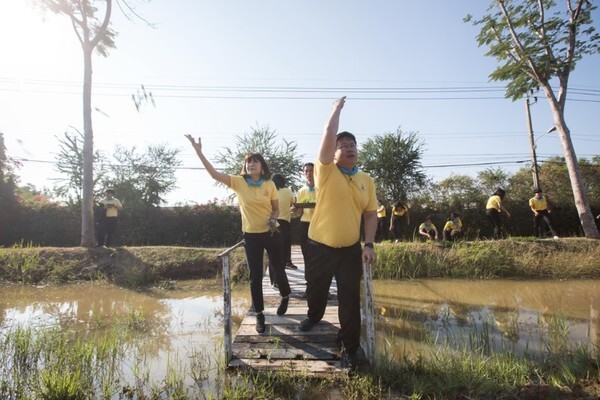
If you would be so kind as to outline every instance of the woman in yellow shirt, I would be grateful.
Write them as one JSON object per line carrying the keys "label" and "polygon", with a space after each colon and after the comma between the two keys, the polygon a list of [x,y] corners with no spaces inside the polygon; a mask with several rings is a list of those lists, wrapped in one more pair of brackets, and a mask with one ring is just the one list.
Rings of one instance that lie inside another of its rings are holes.
{"label": "woman in yellow shirt", "polygon": [[405,226],[410,225],[410,219],[408,207],[402,201],[398,200],[392,208],[390,222],[390,226],[389,230],[393,233],[392,235],[396,242],[401,241],[404,237],[404,232]]}
{"label": "woman in yellow shirt", "polygon": [[217,171],[203,154],[202,149],[201,138],[196,142],[191,135],[186,135],[210,176],[217,181],[222,183],[236,192],[242,218],[242,228],[244,240],[244,246],[250,274],[250,285],[253,307],[256,314],[256,331],[263,334],[266,329],[265,318],[263,313],[264,303],[262,287],[263,271],[263,254],[266,249],[275,274],[275,278],[281,297],[281,301],[277,311],[277,315],[284,315],[287,310],[291,291],[285,270],[283,257],[281,236],[277,231],[277,220],[279,216],[279,205],[277,189],[271,178],[270,168],[260,153],[251,153],[245,156],[242,170],[240,175],[230,175]]}
{"label": "woman in yellow shirt", "polygon": [[499,187],[488,200],[486,207],[486,214],[489,220],[493,227],[493,239],[504,238],[505,236],[505,232],[503,226],[502,220],[500,216],[501,212],[505,213],[507,217],[510,217],[510,213],[502,206],[502,202],[505,196],[505,191]]}

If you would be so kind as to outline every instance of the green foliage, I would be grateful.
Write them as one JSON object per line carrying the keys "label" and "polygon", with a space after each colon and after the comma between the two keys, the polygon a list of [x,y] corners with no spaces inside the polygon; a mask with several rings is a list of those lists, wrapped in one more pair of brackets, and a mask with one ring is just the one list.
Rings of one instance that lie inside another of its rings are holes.
{"label": "green foliage", "polygon": [[260,153],[268,164],[272,172],[281,174],[286,178],[288,187],[295,193],[300,186],[298,175],[302,168],[303,163],[301,158],[297,153],[297,143],[283,139],[282,143],[277,142],[277,133],[268,126],[250,128],[252,132],[236,136],[236,149],[226,148],[218,152],[214,160],[218,164],[224,166],[223,171],[228,174],[233,175],[239,175],[242,169],[244,157],[249,153]]}
{"label": "green foliage", "polygon": [[592,2],[585,0],[574,1],[570,9],[559,9],[554,0],[506,0],[493,1],[488,9],[489,13],[479,19],[475,19],[469,15],[464,20],[480,28],[477,40],[480,46],[487,46],[489,50],[486,55],[494,57],[502,64],[490,76],[492,80],[508,81],[506,96],[515,100],[520,99],[531,89],[540,85],[546,85],[554,77],[559,77],[566,83],[569,74],[583,56],[600,53],[600,38],[593,23],[592,12],[597,7]]}
{"label": "green foliage", "polygon": [[[83,142],[84,138],[83,133],[72,127],[70,128],[75,132],[65,131],[63,138],[58,138],[59,142],[59,151],[56,157],[56,170],[63,175],[57,179],[57,183],[54,188],[55,193],[57,196],[66,200],[67,204],[79,206],[82,200],[83,178]],[[94,170],[94,185],[105,178],[107,161],[101,152],[95,151],[93,156]]]}
{"label": "green foliage", "polygon": [[361,168],[373,177],[377,185],[379,196],[390,201],[406,199],[408,195],[419,191],[427,182],[426,176],[421,165],[421,160],[423,153],[423,144],[418,138],[415,132],[403,132],[399,127],[395,133],[388,133],[368,139],[362,146],[359,153]]}
{"label": "green foliage", "polygon": [[107,165],[107,175],[102,184],[101,191],[110,186],[114,188],[116,197],[127,207],[158,206],[164,202],[163,196],[176,187],[175,169],[181,165],[181,161],[176,158],[181,150],[169,148],[167,144],[159,144],[157,145],[148,145],[144,153],[139,154],[135,146],[129,149],[117,144],[113,156],[116,162]]}

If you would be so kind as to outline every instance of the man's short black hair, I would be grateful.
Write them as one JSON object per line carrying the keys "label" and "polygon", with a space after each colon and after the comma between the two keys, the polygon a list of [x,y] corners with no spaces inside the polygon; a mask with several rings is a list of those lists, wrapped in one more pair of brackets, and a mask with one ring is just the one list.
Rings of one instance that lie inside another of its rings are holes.
{"label": "man's short black hair", "polygon": [[336,135],[336,143],[340,140],[346,138],[350,138],[355,144],[357,143],[356,138],[352,133],[345,131],[341,132]]}

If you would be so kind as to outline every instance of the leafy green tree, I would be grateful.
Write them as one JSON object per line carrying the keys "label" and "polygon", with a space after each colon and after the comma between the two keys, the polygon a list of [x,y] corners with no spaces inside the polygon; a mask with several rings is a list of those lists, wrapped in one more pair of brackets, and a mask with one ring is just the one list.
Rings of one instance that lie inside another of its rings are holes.
{"label": "leafy green tree", "polygon": [[380,196],[390,201],[401,200],[406,200],[408,196],[419,191],[428,182],[421,163],[423,152],[423,144],[418,138],[416,132],[403,132],[399,127],[395,133],[389,133],[369,139],[362,145],[359,154],[361,168],[375,179]]}
{"label": "leafy green tree", "polygon": [[469,208],[480,208],[484,200],[485,195],[480,190],[477,180],[467,175],[456,175],[454,174],[449,177],[444,179],[434,186],[434,197],[437,201],[438,208],[442,209],[457,210],[461,210]]}
{"label": "leafy green tree", "polygon": [[175,172],[177,167],[181,165],[181,161],[176,158],[181,150],[169,148],[165,143],[156,145],[149,145],[144,153],[139,153],[136,147],[128,149],[122,146],[117,146],[113,155],[115,162],[106,166],[106,175],[103,179],[102,186],[98,192],[103,192],[106,187],[110,186],[114,188],[119,198],[123,203],[152,206],[159,206],[165,202],[164,195],[176,188],[176,181]]}
{"label": "leafy green tree", "polygon": [[488,9],[488,13],[478,20],[474,20],[471,14],[464,19],[481,28],[477,38],[479,45],[489,47],[487,55],[495,57],[501,64],[490,76],[492,80],[507,82],[506,96],[515,101],[524,97],[534,88],[539,87],[545,94],[553,115],[553,120],[561,141],[574,197],[582,227],[586,237],[600,238],[591,210],[569,130],[565,118],[565,108],[567,97],[569,76],[582,56],[600,53],[600,37],[593,24],[592,12],[597,7],[590,0],[563,0],[564,9],[559,9],[555,0],[493,0]]}
{"label": "leafy green tree", "polygon": [[479,188],[486,198],[490,196],[498,188],[502,188],[506,189],[508,182],[509,174],[500,167],[491,167],[477,173],[477,179]]}
{"label": "leafy green tree", "polygon": [[245,155],[249,153],[260,153],[269,165],[273,173],[278,173],[284,176],[288,182],[287,186],[295,192],[299,187],[299,173],[302,167],[302,158],[297,152],[297,143],[293,141],[289,141],[285,139],[278,143],[277,138],[277,133],[268,126],[250,128],[251,132],[236,136],[237,141],[236,148],[232,149],[227,147],[218,152],[214,160],[216,164],[223,165],[223,172],[233,175],[239,174],[242,168]]}
{"label": "leafy green tree", "polygon": [[[68,205],[80,207],[82,200],[83,176],[83,145],[84,135],[78,130],[72,127],[72,131],[66,131],[63,138],[59,138],[59,152],[56,156],[56,170],[64,176],[56,179],[57,183],[54,187],[54,191],[57,197],[65,199]],[[94,187],[100,181],[105,179],[105,175],[106,159],[100,151],[94,151]]]}

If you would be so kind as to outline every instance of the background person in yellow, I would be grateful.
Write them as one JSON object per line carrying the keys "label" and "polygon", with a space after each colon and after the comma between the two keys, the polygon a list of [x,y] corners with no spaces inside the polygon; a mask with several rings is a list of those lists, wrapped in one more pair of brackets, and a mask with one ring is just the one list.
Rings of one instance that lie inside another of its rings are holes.
{"label": "background person in yellow", "polygon": [[460,214],[456,212],[452,212],[449,219],[446,223],[443,229],[443,237],[445,241],[457,241],[462,238],[463,234],[462,229],[463,225]]}
{"label": "background person in yellow", "polygon": [[392,232],[392,238],[397,242],[401,241],[404,237],[405,227],[410,225],[410,219],[408,206],[399,199],[393,206],[391,211],[390,224],[389,230]]}
{"label": "background person in yellow", "polygon": [[[305,204],[314,204],[317,200],[317,191],[314,180],[314,163],[308,162],[303,165],[303,174],[306,180],[306,185],[299,189],[297,196],[296,203]],[[294,208],[292,212],[301,213],[300,222],[300,244],[304,260],[306,266],[306,256],[305,252],[308,235],[309,226],[313,216],[314,208],[305,207],[307,208]]]}
{"label": "background person in yellow", "polygon": [[538,188],[533,191],[534,195],[529,201],[529,205],[534,215],[533,220],[534,236],[539,239],[543,239],[546,237],[542,221],[546,223],[554,239],[560,239],[551,223],[550,212],[548,205],[547,197],[543,194],[542,190]]}
{"label": "background person in yellow", "polygon": [[101,205],[101,214],[99,218],[98,235],[98,247],[110,247],[114,241],[114,235],[118,222],[118,214],[123,208],[121,203],[118,199],[114,197],[115,192],[111,187],[105,190],[105,198],[98,203]]}
{"label": "background person in yellow", "polygon": [[429,214],[424,223],[420,224],[418,232],[421,239],[426,240],[437,240],[438,236],[438,232],[436,226],[432,223],[432,218]]}
{"label": "background person in yellow", "polygon": [[[282,238],[282,244],[283,258],[286,268],[291,269],[297,269],[297,266],[292,263],[291,256],[291,247],[292,243],[291,238],[291,208],[294,203],[294,194],[286,185],[286,179],[280,174],[274,174],[272,179],[277,189],[280,208],[280,213],[278,219],[279,227]],[[273,278],[271,275],[271,279],[273,283]]]}
{"label": "background person in yellow", "polygon": [[[316,208],[309,228],[309,238],[307,244],[306,270],[308,310],[307,316],[300,324],[300,330],[308,331],[322,319],[326,308],[332,277],[336,278],[338,293],[338,314],[341,328],[338,332],[337,340],[341,347],[342,365],[352,371],[358,368],[361,324],[360,301],[360,283],[362,272],[362,263],[373,263],[376,258],[373,246],[377,225],[377,201],[374,182],[371,177],[357,168],[358,153],[355,136],[348,132],[337,133],[339,125],[340,114],[345,102],[345,96],[334,102],[332,111],[326,122],[314,171],[316,186],[318,187]],[[364,228],[365,246],[361,248],[360,240],[361,218],[364,218]]]}
{"label": "background person in yellow", "polygon": [[274,272],[275,278],[281,297],[281,301],[277,311],[277,315],[284,315],[287,310],[291,291],[285,270],[282,252],[281,235],[276,231],[279,214],[279,201],[276,187],[271,178],[271,172],[268,165],[262,156],[257,153],[246,154],[240,175],[230,175],[217,171],[203,154],[202,149],[201,138],[196,142],[191,135],[185,135],[192,145],[204,167],[213,179],[224,184],[236,192],[242,219],[242,228],[244,240],[244,246],[250,274],[250,287],[253,306],[256,316],[256,331],[263,334],[266,329],[265,318],[263,313],[264,303],[262,287],[263,269],[263,255],[266,250]]}
{"label": "background person in yellow", "polygon": [[505,191],[499,187],[492,195],[488,200],[486,207],[486,214],[489,220],[493,227],[493,239],[504,238],[506,235],[503,227],[503,223],[500,215],[501,211],[505,213],[507,217],[510,217],[510,213],[502,206],[502,202],[505,196]]}
{"label": "background person in yellow", "polygon": [[387,214],[386,207],[382,200],[378,198],[377,221],[377,231],[376,235],[377,241],[386,240],[387,238]]}

